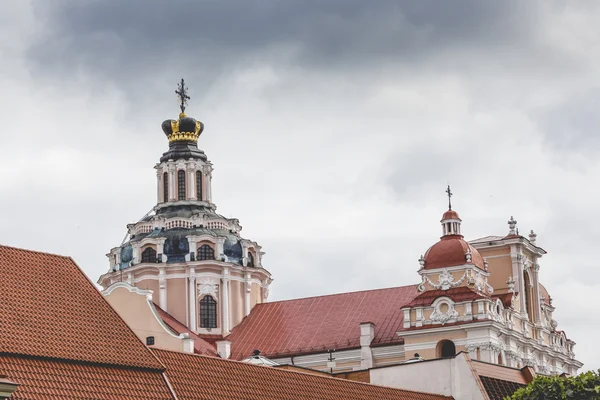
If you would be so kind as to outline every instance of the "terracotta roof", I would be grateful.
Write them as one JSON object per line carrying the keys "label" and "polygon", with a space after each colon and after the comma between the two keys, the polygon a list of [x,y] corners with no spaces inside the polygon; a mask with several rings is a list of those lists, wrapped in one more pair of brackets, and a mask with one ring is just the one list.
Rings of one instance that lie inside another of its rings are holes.
{"label": "terracotta roof", "polygon": [[442,221],[450,219],[456,219],[460,220],[460,218],[457,212],[453,210],[450,209],[444,213],[441,220]]}
{"label": "terracotta roof", "polygon": [[408,304],[404,307],[427,306],[431,305],[437,297],[449,297],[455,302],[474,300],[482,298],[488,298],[490,297],[478,292],[470,286],[462,286],[449,289],[450,290],[430,290],[422,292],[417,296]]}
{"label": "terracotta roof", "polygon": [[517,389],[526,385],[533,380],[535,373],[527,367],[520,369],[513,368],[490,363],[483,362],[471,359],[471,363],[487,394],[491,400],[501,400],[513,394]]}
{"label": "terracotta roof", "polygon": [[109,367],[84,363],[76,363],[59,360],[42,359],[38,357],[26,357],[11,355],[0,355],[0,364],[11,380],[20,385],[11,398],[16,400],[25,399],[47,400],[70,399],[173,399],[161,373],[155,371],[132,368],[114,367]]}
{"label": "terracotta roof", "polygon": [[347,293],[267,303],[257,304],[249,315],[238,324],[227,338],[232,341],[232,359],[242,359],[250,355],[257,348],[265,357],[273,358],[278,356],[360,347],[360,323],[371,320],[375,325],[375,337],[372,344],[391,343],[400,343],[404,341],[395,334],[402,326],[403,314],[400,307],[412,300],[418,293],[415,285]]}
{"label": "terracotta roof", "polygon": [[547,290],[543,284],[539,283],[540,292],[540,296],[544,298],[544,304],[548,305],[549,306],[551,305],[551,301],[552,299]]}
{"label": "terracotta roof", "polygon": [[501,400],[507,397],[512,395],[515,391],[526,385],[513,382],[498,379],[489,377],[481,376],[480,378],[485,390],[488,395],[490,400]]}
{"label": "terracotta roof", "polygon": [[162,370],[161,364],[118,315],[70,257],[61,256],[9,247],[0,246],[0,317],[2,328],[0,336],[0,353],[10,353],[127,366],[150,368]]}
{"label": "terracotta roof", "polygon": [[[439,241],[428,249],[424,256],[425,262],[424,269],[430,269],[441,268],[461,265],[466,264],[473,264],[484,270],[484,265],[483,258],[479,252],[475,248],[465,241],[461,235],[447,235],[442,237]],[[470,250],[472,259],[470,263],[466,263],[466,256],[467,250]]]}
{"label": "terracotta roof", "polygon": [[198,354],[202,354],[215,357],[219,355],[218,354],[213,346],[201,337],[190,330],[183,324],[176,319],[168,313],[160,308],[158,305],[154,304],[155,307],[159,315],[167,325],[177,334],[185,333],[189,334],[190,338],[195,339],[194,344],[194,352]]}
{"label": "terracotta roof", "polygon": [[297,399],[348,400],[403,399],[426,400],[449,399],[449,397],[378,386],[346,380],[256,365],[210,357],[153,349],[153,351],[167,367],[166,374],[179,400],[221,399],[236,400],[262,400],[266,399],[279,400]]}
{"label": "terracotta roof", "polygon": [[512,299],[514,295],[514,293],[510,293],[506,292],[508,293],[494,293],[491,297],[494,299],[500,299],[503,304],[504,308],[510,308],[512,305]]}

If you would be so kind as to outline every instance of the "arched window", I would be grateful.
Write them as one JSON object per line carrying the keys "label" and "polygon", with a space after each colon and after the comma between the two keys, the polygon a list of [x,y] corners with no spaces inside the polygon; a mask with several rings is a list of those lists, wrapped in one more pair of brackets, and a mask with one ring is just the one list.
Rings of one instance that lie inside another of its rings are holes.
{"label": "arched window", "polygon": [[251,251],[248,251],[248,257],[247,266],[252,267],[254,267],[254,259],[253,255]]}
{"label": "arched window", "polygon": [[142,258],[142,263],[155,263],[156,261],[156,257],[157,253],[156,252],[153,248],[149,247],[143,251],[141,256]]}
{"label": "arched window", "polygon": [[166,172],[164,173],[163,174],[163,202],[167,202],[169,199],[169,195],[168,184],[169,186],[168,179],[168,173]]}
{"label": "arched window", "polygon": [[198,170],[196,172],[196,186],[197,196],[196,196],[199,201],[203,200],[203,194],[202,179],[202,171]]}
{"label": "arched window", "polygon": [[185,180],[185,171],[183,170],[178,170],[178,200],[184,200],[186,199]]}
{"label": "arched window", "polygon": [[205,244],[198,248],[197,260],[199,261],[204,260],[213,260],[215,259],[214,255],[214,251],[212,247],[206,244]]}
{"label": "arched window", "polygon": [[500,365],[503,365],[503,360],[502,355],[500,352],[498,355],[498,359],[497,361],[499,362],[496,362]]}
{"label": "arched window", "polygon": [[450,340],[443,340],[438,343],[437,348],[438,357],[443,358],[450,357],[454,357],[456,354],[456,348],[454,343]]}
{"label": "arched window", "polygon": [[213,297],[207,294],[200,302],[200,328],[217,328],[217,304]]}
{"label": "arched window", "polygon": [[532,301],[532,286],[530,282],[529,275],[526,271],[523,275],[524,279],[525,304],[525,305],[529,320],[533,322],[534,320],[534,311]]}

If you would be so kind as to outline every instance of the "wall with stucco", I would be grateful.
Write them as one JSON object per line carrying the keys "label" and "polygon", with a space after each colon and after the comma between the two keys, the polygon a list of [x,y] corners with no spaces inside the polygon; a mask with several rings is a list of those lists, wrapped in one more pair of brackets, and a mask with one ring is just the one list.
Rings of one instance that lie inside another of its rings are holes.
{"label": "wall with stucco", "polygon": [[467,360],[467,355],[461,353],[454,358],[440,359],[370,369],[370,383],[380,385],[449,396],[463,400],[485,400],[484,396],[470,367]]}

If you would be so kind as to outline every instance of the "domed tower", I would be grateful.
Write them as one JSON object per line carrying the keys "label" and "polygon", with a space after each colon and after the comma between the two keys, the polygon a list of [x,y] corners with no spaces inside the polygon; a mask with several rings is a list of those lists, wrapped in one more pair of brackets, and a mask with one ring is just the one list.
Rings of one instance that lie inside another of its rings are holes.
{"label": "domed tower", "polygon": [[183,78],[176,92],[179,97],[181,112],[178,119],[163,121],[162,128],[169,142],[169,148],[155,165],[157,180],[157,205],[137,222],[127,225],[127,236],[121,245],[112,249],[107,255],[110,264],[109,271],[99,278],[98,283],[106,288],[117,282],[126,282],[141,289],[151,289],[153,302],[195,333],[225,335],[249,313],[253,306],[266,300],[271,279],[269,272],[263,268],[261,247],[256,242],[240,237],[241,225],[237,219],[227,218],[217,213],[212,197],[211,184],[213,167],[205,154],[196,144],[204,128],[203,123],[185,114],[188,97]]}

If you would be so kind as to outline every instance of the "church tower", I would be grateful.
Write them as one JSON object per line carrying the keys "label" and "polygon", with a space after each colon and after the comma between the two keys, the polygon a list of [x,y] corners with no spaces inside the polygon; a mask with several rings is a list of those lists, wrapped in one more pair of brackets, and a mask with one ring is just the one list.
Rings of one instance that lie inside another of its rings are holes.
{"label": "church tower", "polygon": [[123,243],[108,252],[110,270],[99,278],[98,283],[106,289],[116,282],[126,282],[138,288],[152,290],[152,301],[197,334],[226,335],[249,313],[253,306],[266,300],[271,279],[270,273],[262,267],[262,249],[256,242],[240,237],[241,225],[237,219],[224,217],[216,212],[211,189],[213,166],[204,152],[196,144],[204,129],[203,123],[186,115],[185,111],[189,98],[183,78],[176,91],[179,98],[181,111],[177,120],[166,120],[161,125],[169,143],[169,148],[155,166],[157,181],[157,205],[137,222],[127,225],[127,236]]}
{"label": "church tower", "polygon": [[451,357],[460,351],[468,352],[472,359],[518,368],[531,365],[538,373],[548,374],[575,373],[583,365],[575,359],[574,350],[575,342],[567,338],[565,332],[557,329],[557,323],[552,316],[554,309],[549,294],[539,281],[540,259],[547,252],[536,243],[536,236],[532,231],[528,238],[519,235],[514,218],[510,218],[508,236],[488,236],[467,242],[462,235],[462,221],[450,202],[452,194],[449,186],[447,192],[449,201],[448,208],[441,218],[442,237],[419,258],[421,282],[417,288],[419,294],[409,303],[401,308],[404,314],[402,335],[406,354],[411,355],[417,352],[424,359]]}

